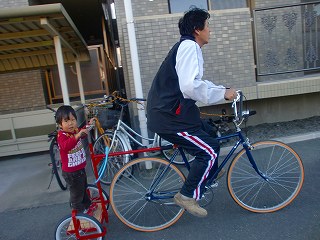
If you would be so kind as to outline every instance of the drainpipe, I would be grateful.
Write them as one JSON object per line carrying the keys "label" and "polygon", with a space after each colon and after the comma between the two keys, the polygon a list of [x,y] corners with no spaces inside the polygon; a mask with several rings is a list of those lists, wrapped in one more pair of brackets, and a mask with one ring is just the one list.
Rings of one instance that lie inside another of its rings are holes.
{"label": "drainpipe", "polygon": [[[138,55],[136,39],[133,16],[132,11],[132,7],[131,0],[124,0],[126,19],[128,31],[129,42],[131,57],[133,73],[135,91],[137,99],[138,98],[143,98],[143,95],[141,79],[139,62]],[[138,109],[138,116],[140,127],[141,134],[144,138],[148,138],[148,133],[147,129],[146,118],[145,110],[140,108],[136,108]],[[144,139],[142,139],[142,143],[146,146],[148,146],[149,142],[148,140]]]}

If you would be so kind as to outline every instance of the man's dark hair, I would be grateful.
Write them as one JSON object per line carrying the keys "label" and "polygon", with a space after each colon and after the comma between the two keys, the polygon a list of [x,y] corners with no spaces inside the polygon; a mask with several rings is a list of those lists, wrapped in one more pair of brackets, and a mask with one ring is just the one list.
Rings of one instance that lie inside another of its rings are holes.
{"label": "man's dark hair", "polygon": [[194,7],[193,7],[183,14],[185,15],[180,19],[178,24],[180,33],[182,36],[185,35],[193,36],[194,30],[203,30],[205,26],[205,21],[210,18],[210,14],[205,9],[201,9]]}
{"label": "man's dark hair", "polygon": [[76,120],[77,118],[76,113],[74,109],[71,106],[67,105],[62,105],[64,106],[60,106],[57,111],[56,114],[55,119],[56,117],[56,123],[60,124],[61,125],[63,120],[65,119],[69,120],[70,112],[75,118]]}

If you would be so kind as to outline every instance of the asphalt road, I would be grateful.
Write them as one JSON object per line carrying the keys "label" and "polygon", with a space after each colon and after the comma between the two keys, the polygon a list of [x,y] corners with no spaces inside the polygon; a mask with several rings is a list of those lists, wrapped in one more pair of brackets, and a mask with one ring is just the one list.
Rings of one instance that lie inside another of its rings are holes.
{"label": "asphalt road", "polygon": [[[225,178],[221,180],[213,201],[207,208],[209,214],[207,218],[195,218],[186,212],[178,222],[169,228],[158,232],[150,233],[138,232],[127,227],[118,220],[110,208],[109,213],[109,222],[106,226],[108,231],[105,239],[114,240],[192,240],[196,239],[229,240],[254,240],[258,239],[279,240],[320,240],[320,138],[311,140],[290,143],[303,160],[305,169],[305,181],[299,196],[288,206],[284,209],[275,213],[263,214],[252,213],[243,209],[236,204],[229,195],[225,182]],[[54,239],[55,226],[61,218],[69,213],[68,198],[68,192],[60,191],[54,179],[51,186],[47,189],[50,178],[50,170],[47,165],[49,158],[48,154],[22,156],[18,158],[5,158],[0,160],[0,239],[6,240],[29,239],[35,240]]]}

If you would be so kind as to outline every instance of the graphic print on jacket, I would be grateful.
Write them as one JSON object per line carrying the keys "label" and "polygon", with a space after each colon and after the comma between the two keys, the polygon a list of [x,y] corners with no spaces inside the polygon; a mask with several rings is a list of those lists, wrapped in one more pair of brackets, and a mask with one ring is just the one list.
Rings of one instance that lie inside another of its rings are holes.
{"label": "graphic print on jacket", "polygon": [[69,150],[68,157],[68,167],[75,167],[80,165],[86,161],[86,156],[85,151],[82,145],[82,142],[80,141],[78,141],[76,146],[70,152]]}

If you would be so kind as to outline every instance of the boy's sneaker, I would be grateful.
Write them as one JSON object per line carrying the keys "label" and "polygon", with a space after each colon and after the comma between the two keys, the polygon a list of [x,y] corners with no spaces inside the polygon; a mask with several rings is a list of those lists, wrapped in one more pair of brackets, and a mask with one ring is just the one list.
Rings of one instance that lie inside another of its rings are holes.
{"label": "boy's sneaker", "polygon": [[186,210],[191,214],[198,217],[206,217],[207,215],[207,211],[203,208],[201,208],[196,200],[192,198],[187,197],[178,192],[174,197],[174,202],[178,205]]}
{"label": "boy's sneaker", "polygon": [[83,213],[88,214],[88,215],[93,216],[94,211],[97,209],[97,204],[96,203],[92,203],[89,207],[90,208],[85,209]]}

